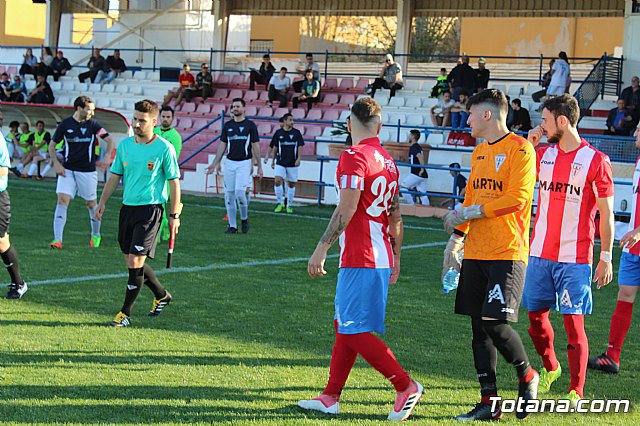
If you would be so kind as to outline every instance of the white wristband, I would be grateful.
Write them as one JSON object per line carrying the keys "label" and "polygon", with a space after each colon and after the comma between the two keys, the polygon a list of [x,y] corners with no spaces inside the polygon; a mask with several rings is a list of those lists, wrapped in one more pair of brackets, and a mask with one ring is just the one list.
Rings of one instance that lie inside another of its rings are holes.
{"label": "white wristband", "polygon": [[610,263],[612,262],[612,252],[608,251],[601,251],[600,254],[600,260],[605,262]]}

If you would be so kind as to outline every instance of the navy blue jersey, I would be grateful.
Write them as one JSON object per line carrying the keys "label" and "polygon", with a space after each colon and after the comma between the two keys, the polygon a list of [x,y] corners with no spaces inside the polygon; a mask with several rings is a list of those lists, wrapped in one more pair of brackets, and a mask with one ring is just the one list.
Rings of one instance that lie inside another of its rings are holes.
{"label": "navy blue jersey", "polygon": [[457,176],[456,180],[456,184],[457,194],[455,195],[460,195],[462,191],[466,188],[467,183],[467,179],[463,175],[459,173]]}
{"label": "navy blue jersey", "polygon": [[300,131],[294,128],[288,131],[281,128],[276,131],[272,138],[270,145],[270,147],[277,147],[277,151],[276,164],[285,167],[294,167],[298,156],[299,148],[304,145],[304,141]]}
{"label": "navy blue jersey", "polygon": [[252,158],[251,144],[259,142],[259,137],[257,127],[253,121],[246,119],[240,122],[232,120],[226,122],[222,131],[221,137],[221,141],[227,143],[227,159],[235,161],[242,161]]}
{"label": "navy blue jersey", "polygon": [[51,141],[57,143],[64,141],[62,152],[64,156],[63,164],[66,169],[74,171],[85,172],[92,172],[96,170],[95,164],[96,160],[95,147],[99,142],[97,137],[106,138],[109,134],[97,121],[93,119],[81,122],[76,121],[73,116],[65,119],[58,125]]}
{"label": "navy blue jersey", "polygon": [[[421,164],[418,158],[418,154],[422,153],[423,151],[421,147],[418,143],[415,143],[410,146],[409,151],[409,162],[412,164]],[[423,168],[413,167],[411,169],[411,174],[413,174],[425,178],[429,177],[426,171],[427,170]]]}

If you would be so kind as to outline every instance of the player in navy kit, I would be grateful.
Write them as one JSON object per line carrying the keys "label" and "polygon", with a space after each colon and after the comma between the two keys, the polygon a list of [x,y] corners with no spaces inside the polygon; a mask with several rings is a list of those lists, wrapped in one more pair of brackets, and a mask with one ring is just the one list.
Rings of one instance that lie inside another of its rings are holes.
{"label": "player in navy kit", "polygon": [[[114,145],[112,137],[93,117],[95,108],[94,102],[88,96],[78,96],[74,102],[75,113],[61,122],[58,126],[49,145],[49,153],[54,168],[58,176],[56,191],[58,200],[54,215],[54,238],[49,247],[62,250],[63,233],[66,222],[68,205],[77,193],[84,199],[89,211],[91,227],[91,237],[89,245],[94,248],[99,246],[101,241],[100,230],[101,222],[94,218],[97,196],[97,177],[95,148],[101,138],[108,144],[103,161],[103,166],[108,168],[112,162],[111,157]],[[60,142],[64,142],[62,164],[58,159],[56,152],[56,145]]]}
{"label": "player in navy kit", "polygon": [[245,118],[245,101],[241,98],[234,98],[232,103],[230,112],[234,120],[227,121],[224,125],[220,139],[220,144],[215,158],[206,170],[209,175],[215,171],[220,172],[222,158],[226,153],[226,159],[224,165],[224,175],[225,201],[229,224],[225,233],[232,234],[237,234],[236,201],[240,209],[240,215],[243,233],[247,233],[249,229],[248,216],[248,205],[246,191],[251,179],[254,159],[257,165],[257,177],[262,178],[262,165],[258,131],[254,122]]}
{"label": "player in navy kit", "polygon": [[282,127],[275,132],[272,138],[269,150],[264,160],[265,165],[270,157],[272,160],[272,168],[275,168],[275,175],[274,188],[278,203],[274,211],[278,213],[285,210],[284,193],[284,180],[286,180],[288,185],[286,197],[287,201],[286,210],[287,213],[293,213],[293,203],[301,158],[301,147],[305,145],[302,135],[299,130],[294,128],[294,120],[292,114],[286,113],[281,117]]}

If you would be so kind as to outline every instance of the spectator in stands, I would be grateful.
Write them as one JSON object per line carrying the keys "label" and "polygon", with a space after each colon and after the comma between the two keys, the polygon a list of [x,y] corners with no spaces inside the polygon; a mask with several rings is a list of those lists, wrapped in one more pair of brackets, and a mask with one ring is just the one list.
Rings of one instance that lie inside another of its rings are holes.
{"label": "spectator in stands", "polygon": [[165,97],[162,106],[166,106],[174,97],[177,97],[175,105],[175,108],[178,108],[181,104],[184,98],[188,98],[190,101],[195,84],[195,80],[194,76],[190,72],[190,64],[184,64],[182,73],[180,73],[179,78],[179,87],[175,90],[170,90]]}
{"label": "spectator in stands", "polygon": [[455,66],[449,74],[447,79],[450,85],[450,89],[453,93],[453,98],[457,100],[461,91],[467,92],[468,94],[473,93],[476,87],[476,71],[469,64],[470,59],[468,55],[462,55],[462,63]]}
{"label": "spectator in stands", "polygon": [[633,123],[632,128],[637,126],[637,125],[640,120],[640,78],[637,76],[633,76],[631,79],[631,86],[624,89],[621,93],[620,98],[624,99],[626,107],[630,112],[633,118]]}
{"label": "spectator in stands", "polygon": [[570,77],[570,67],[568,63],[568,59],[566,53],[562,50],[556,60],[551,71],[551,80],[547,92],[547,96],[556,96],[564,94],[567,90],[567,83]]}
{"label": "spectator in stands", "polygon": [[305,55],[306,63],[300,68],[299,68],[301,76],[305,79],[297,81],[293,83],[293,88],[295,92],[301,92],[303,84],[306,79],[306,75],[309,71],[313,72],[315,80],[320,81],[320,67],[318,63],[314,61],[312,52]]}
{"label": "spectator in stands", "polygon": [[78,78],[81,83],[85,81],[89,77],[92,84],[95,82],[99,72],[104,70],[105,66],[105,61],[104,57],[100,54],[100,49],[94,47],[93,53],[87,65],[89,71],[79,74]]}
{"label": "spectator in stands", "polygon": [[432,88],[431,95],[432,98],[438,98],[444,91],[449,89],[449,85],[447,81],[447,73],[446,68],[440,68],[440,76],[437,77],[437,81],[436,85]]}
{"label": "spectator in stands", "polygon": [[33,74],[34,68],[38,62],[37,58],[32,53],[32,49],[27,47],[26,52],[23,56],[23,62],[19,70],[19,74],[23,79],[25,74]]}
{"label": "spectator in stands", "polygon": [[[427,193],[428,174],[426,169],[421,167],[411,167],[410,174],[405,177],[400,185],[402,189],[423,193]],[[409,163],[413,165],[426,165],[426,163],[422,147],[420,146],[419,141],[421,135],[419,130],[413,128],[409,133]],[[412,194],[403,191],[402,196],[408,205],[415,205],[414,199]],[[420,204],[430,206],[429,197],[425,194],[417,197]]]}
{"label": "spectator in stands", "polygon": [[512,108],[513,112],[513,119],[511,124],[510,129],[514,131],[527,132],[532,129],[531,122],[529,113],[527,109],[522,107],[521,99],[514,99],[511,103]]}
{"label": "spectator in stands", "polygon": [[201,103],[204,103],[213,93],[213,78],[211,73],[210,73],[208,64],[202,62],[201,67],[201,71],[196,75],[195,82],[195,89],[193,92],[193,96],[202,96]]}
{"label": "spectator in stands", "polygon": [[381,70],[379,77],[375,79],[371,87],[370,96],[374,98],[377,89],[383,88],[391,90],[389,98],[395,97],[395,92],[403,88],[403,78],[401,66],[397,63],[395,63],[391,54],[387,54],[385,57],[385,63]]}
{"label": "spectator in stands", "polygon": [[274,74],[269,81],[268,92],[268,105],[272,106],[275,100],[279,101],[281,107],[286,107],[288,100],[287,95],[291,86],[290,78],[286,76],[288,71],[286,67],[282,67],[278,74]]}
{"label": "spectator in stands", "polygon": [[120,56],[120,52],[119,49],[115,49],[113,55],[108,56],[105,62],[104,69],[98,71],[95,80],[96,83],[109,84],[117,77],[123,72],[126,71],[126,65],[124,61]]}
{"label": "spectator in stands", "polygon": [[37,86],[29,93],[27,102],[31,103],[44,104],[54,104],[54,97],[52,89],[48,82],[46,81],[47,75],[43,74],[36,74]]}
{"label": "spectator in stands", "polygon": [[63,56],[63,51],[57,50],[56,56],[53,60],[51,64],[51,68],[54,81],[59,81],[60,76],[65,76],[66,74],[72,67],[67,58]]}
{"label": "spectator in stands", "polygon": [[617,107],[610,110],[607,117],[606,126],[607,128],[603,134],[607,135],[630,136],[631,132],[635,127],[633,117],[630,110],[626,108],[626,103],[624,99],[620,98],[617,101]]}
{"label": "spectator in stands", "polygon": [[293,107],[297,108],[300,102],[306,102],[309,111],[310,109],[311,111],[313,103],[317,103],[319,101],[320,87],[320,81],[313,79],[313,71],[308,71],[306,75],[306,79],[302,87],[302,92],[301,96],[293,98]]}
{"label": "spectator in stands", "polygon": [[[463,197],[455,200],[455,207],[457,208],[462,205],[462,201],[465,195],[466,191],[467,179],[459,171],[455,170],[450,170],[450,174],[455,178],[455,191],[454,195],[461,197]],[[448,165],[450,169],[460,169],[461,167],[459,163],[455,162]],[[451,198],[444,200],[440,205],[443,207],[451,205]]]}
{"label": "spectator in stands", "polygon": [[249,90],[255,90],[255,85],[256,83],[265,85],[265,89],[268,89],[268,85],[270,80],[272,76],[275,72],[275,67],[271,64],[269,55],[265,54],[259,70],[250,69],[249,84]]}
{"label": "spectator in stands", "polygon": [[458,101],[451,107],[451,126],[454,128],[459,129],[467,127],[467,122],[469,115],[466,104],[468,100],[468,95],[466,91],[461,91],[459,95]]}
{"label": "spectator in stands", "polygon": [[13,83],[10,84],[10,90],[5,94],[9,96],[9,100],[12,102],[25,102],[27,94],[26,86],[19,75],[14,75],[13,79]]}
{"label": "spectator in stands", "polygon": [[543,98],[547,96],[547,90],[551,82],[552,70],[555,63],[555,59],[551,59],[549,63],[549,70],[543,75],[541,85],[543,89],[532,94],[532,100],[537,103],[541,102]]}
{"label": "spectator in stands", "polygon": [[508,106],[508,111],[506,120],[507,128],[511,128],[513,124],[514,116],[514,111],[511,103],[511,99],[510,96],[506,95],[507,102]]}
{"label": "spectator in stands", "polygon": [[490,79],[490,71],[486,67],[486,61],[482,56],[478,61],[478,69],[474,71],[476,71],[476,77],[475,94],[483,90],[488,88],[488,83]]}
{"label": "spectator in stands", "polygon": [[10,94],[9,94],[11,82],[7,73],[3,72],[0,77],[0,101],[10,101]]}
{"label": "spectator in stands", "polygon": [[51,65],[54,58],[52,51],[50,47],[44,47],[43,45],[41,55],[40,62],[36,64],[33,68],[33,72],[34,76],[38,74],[51,75],[52,73]]}
{"label": "spectator in stands", "polygon": [[451,108],[454,106],[455,102],[451,97],[451,92],[447,90],[448,91],[443,92],[442,97],[438,101],[438,103],[431,108],[431,119],[434,126],[439,126],[446,127],[450,124],[451,116]]}

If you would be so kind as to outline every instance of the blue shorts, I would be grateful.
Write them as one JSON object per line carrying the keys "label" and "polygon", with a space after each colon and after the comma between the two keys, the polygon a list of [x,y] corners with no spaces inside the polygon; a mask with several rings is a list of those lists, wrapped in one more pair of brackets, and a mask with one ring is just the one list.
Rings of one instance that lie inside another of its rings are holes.
{"label": "blue shorts", "polygon": [[618,275],[618,281],[619,285],[632,286],[640,286],[640,256],[630,254],[626,252],[622,252],[620,260]]}
{"label": "blue shorts", "polygon": [[334,318],[338,323],[338,332],[342,334],[355,334],[374,331],[380,333],[385,333],[385,318],[389,279],[392,272],[391,268],[374,269],[370,268],[340,268],[338,275],[335,300],[335,314]]}
{"label": "blue shorts", "polygon": [[561,314],[590,314],[592,310],[591,275],[592,271],[589,264],[566,263],[556,262],[541,258],[530,256],[525,281],[522,303],[530,312],[548,308],[559,310]]}

